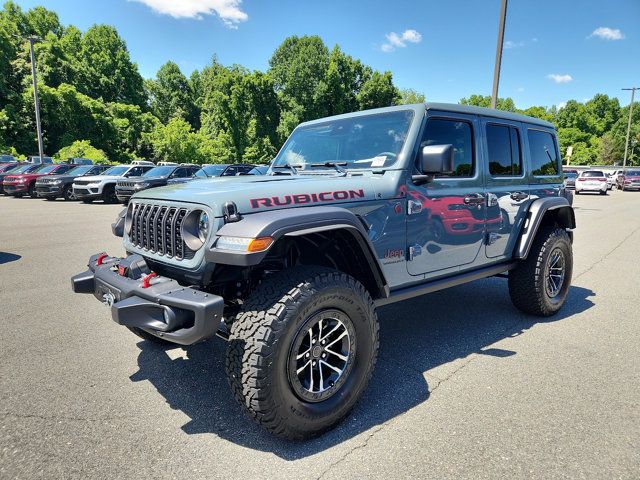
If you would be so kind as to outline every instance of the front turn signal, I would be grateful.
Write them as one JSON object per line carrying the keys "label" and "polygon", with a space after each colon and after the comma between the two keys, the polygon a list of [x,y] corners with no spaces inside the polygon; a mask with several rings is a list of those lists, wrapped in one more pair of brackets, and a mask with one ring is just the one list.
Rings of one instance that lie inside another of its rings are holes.
{"label": "front turn signal", "polygon": [[272,237],[262,237],[260,238],[252,239],[248,246],[247,251],[250,252],[260,252],[265,250],[269,248],[273,241]]}

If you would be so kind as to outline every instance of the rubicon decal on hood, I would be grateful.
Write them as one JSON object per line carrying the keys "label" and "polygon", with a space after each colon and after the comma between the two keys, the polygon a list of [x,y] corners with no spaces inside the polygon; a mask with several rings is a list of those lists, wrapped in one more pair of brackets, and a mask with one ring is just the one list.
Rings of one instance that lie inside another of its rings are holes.
{"label": "rubicon decal on hood", "polygon": [[344,190],[306,194],[298,194],[260,198],[256,198],[250,199],[251,208],[256,209],[266,207],[283,206],[327,202],[342,201],[351,199],[364,198],[366,194],[362,188],[358,190]]}

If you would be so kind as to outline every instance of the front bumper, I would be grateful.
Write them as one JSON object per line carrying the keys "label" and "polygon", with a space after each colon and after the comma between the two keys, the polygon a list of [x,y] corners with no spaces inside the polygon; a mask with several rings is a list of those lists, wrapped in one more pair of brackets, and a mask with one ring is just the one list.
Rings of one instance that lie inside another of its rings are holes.
{"label": "front bumper", "polygon": [[39,197],[56,197],[62,195],[62,185],[56,185],[48,184],[40,185],[36,184],[36,192]]}
{"label": "front bumper", "polygon": [[101,197],[101,193],[98,188],[94,187],[81,186],[77,186],[73,185],[73,191],[74,195],[80,200],[93,199],[98,199]]}
{"label": "front bumper", "polygon": [[[214,336],[223,318],[224,299],[219,296],[182,286],[176,281],[166,277],[156,276],[149,281],[149,286],[145,287],[144,275],[140,272],[148,270],[145,260],[139,255],[132,255],[124,259],[113,257],[106,257],[98,264],[100,254],[90,257],[87,271],[74,276],[71,280],[74,293],[90,293],[110,307],[113,320],[120,325],[138,328],[158,337],[171,342],[184,345],[192,344]],[[119,275],[120,264],[136,266],[126,269],[127,276]]]}
{"label": "front bumper", "polygon": [[124,201],[128,201],[131,197],[137,191],[141,191],[141,189],[136,190],[130,189],[126,189],[116,186],[115,190],[116,196],[118,200],[124,202]]}
{"label": "front bumper", "polygon": [[27,184],[5,184],[7,183],[3,184],[3,189],[6,194],[13,195],[17,193],[24,193],[28,192],[28,188]]}

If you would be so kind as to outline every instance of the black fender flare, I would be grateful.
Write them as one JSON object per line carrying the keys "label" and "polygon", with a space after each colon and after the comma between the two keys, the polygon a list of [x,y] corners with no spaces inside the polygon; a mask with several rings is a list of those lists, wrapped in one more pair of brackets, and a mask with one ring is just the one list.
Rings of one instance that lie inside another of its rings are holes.
{"label": "black fender flare", "polygon": [[379,292],[371,292],[373,296],[379,298],[388,296],[389,290],[383,271],[367,232],[367,228],[362,220],[352,212],[344,208],[325,206],[312,206],[289,209],[267,211],[244,215],[240,221],[227,223],[216,232],[216,237],[225,236],[250,238],[273,237],[273,243],[270,248],[264,251],[252,253],[223,250],[216,249],[215,241],[205,254],[206,261],[218,264],[241,266],[254,266],[260,264],[267,255],[272,247],[283,237],[297,237],[315,233],[340,230],[350,233],[366,258],[370,272]]}
{"label": "black fender flare", "polygon": [[576,228],[575,215],[574,211],[567,198],[563,197],[547,197],[534,200],[529,206],[525,221],[516,244],[514,257],[517,259],[526,259],[541,224],[546,215],[553,215],[556,222],[563,228],[570,230]]}

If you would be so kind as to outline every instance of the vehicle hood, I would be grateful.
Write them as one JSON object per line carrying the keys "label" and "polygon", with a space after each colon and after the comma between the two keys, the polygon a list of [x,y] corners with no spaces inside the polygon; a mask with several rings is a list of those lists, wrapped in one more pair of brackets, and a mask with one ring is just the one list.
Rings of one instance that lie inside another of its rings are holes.
{"label": "vehicle hood", "polygon": [[351,202],[359,202],[381,198],[385,194],[380,192],[389,182],[380,175],[365,175],[347,176],[307,175],[249,176],[223,177],[208,179],[196,179],[192,181],[143,191],[134,195],[131,200],[142,199],[197,203],[209,206],[217,217],[222,215],[222,208],[226,202],[235,202],[239,212],[244,214],[277,209],[314,206]]}
{"label": "vehicle hood", "polygon": [[121,180],[134,183],[164,183],[166,182],[168,177],[167,176],[157,177],[149,177],[137,176],[139,177],[134,177],[122,178]]}
{"label": "vehicle hood", "polygon": [[45,176],[52,181],[55,180],[61,180],[63,181],[68,180],[72,180],[76,178],[79,178],[79,176],[73,175],[60,174],[58,175],[42,175],[40,176]]}
{"label": "vehicle hood", "polygon": [[106,180],[117,180],[126,178],[127,177],[107,175],[109,176],[101,175],[94,175],[92,176],[91,176],[75,177],[79,179],[81,178],[83,181],[96,182],[100,182]]}
{"label": "vehicle hood", "polygon": [[5,180],[9,181],[26,180],[30,180],[38,178],[42,176],[45,176],[47,174],[26,173],[13,175],[9,173],[5,175]]}

